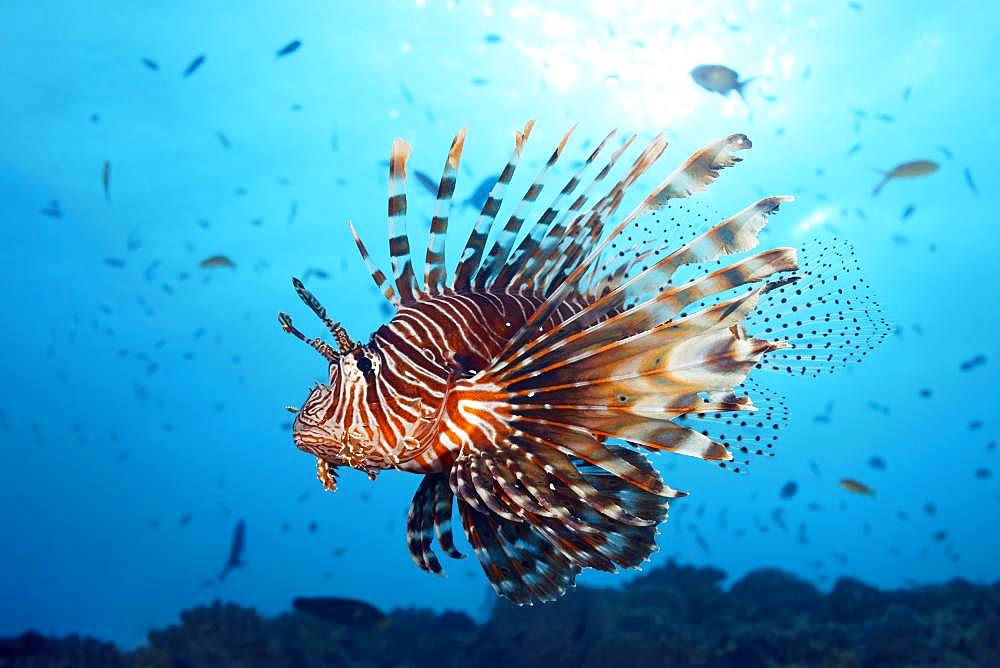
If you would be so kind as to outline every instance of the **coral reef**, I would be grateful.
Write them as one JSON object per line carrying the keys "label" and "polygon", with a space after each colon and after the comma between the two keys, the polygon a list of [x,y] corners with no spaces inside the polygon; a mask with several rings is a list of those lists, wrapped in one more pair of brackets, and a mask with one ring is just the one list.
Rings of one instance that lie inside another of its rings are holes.
{"label": "coral reef", "polygon": [[738,666],[965,666],[1000,665],[1000,585],[984,586],[956,580],[944,585],[889,591],[879,590],[851,578],[840,579],[828,595],[808,583],[775,569],[756,570],[726,589],[722,570],[686,567],[670,563],[633,580],[620,591],[580,587],[554,604],[521,609],[501,601],[486,624],[478,625],[463,613],[397,609],[376,627],[347,626],[296,611],[265,619],[249,608],[220,603],[183,612],[179,624],[150,633],[148,646],[123,653],[111,644],[73,636],[54,640],[32,633],[0,641],[0,666],[133,666],[181,668],[189,666],[356,666],[360,667],[539,666]]}

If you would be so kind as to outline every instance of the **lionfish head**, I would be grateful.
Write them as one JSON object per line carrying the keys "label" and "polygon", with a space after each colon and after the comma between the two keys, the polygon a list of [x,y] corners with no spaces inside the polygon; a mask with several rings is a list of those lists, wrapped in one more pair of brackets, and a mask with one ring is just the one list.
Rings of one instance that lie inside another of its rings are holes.
{"label": "lionfish head", "polygon": [[297,413],[293,425],[293,439],[297,447],[317,458],[318,476],[327,489],[335,489],[335,468],[348,467],[365,472],[373,480],[378,471],[393,466],[383,457],[378,426],[365,420],[368,393],[380,370],[380,359],[372,350],[353,341],[339,323],[332,322],[316,298],[306,290],[298,279],[292,279],[298,295],[325,323],[336,341],[337,348],[319,338],[308,339],[293,326],[290,316],[282,312],[277,315],[282,328],[314,348],[329,362],[329,384],[316,384]]}

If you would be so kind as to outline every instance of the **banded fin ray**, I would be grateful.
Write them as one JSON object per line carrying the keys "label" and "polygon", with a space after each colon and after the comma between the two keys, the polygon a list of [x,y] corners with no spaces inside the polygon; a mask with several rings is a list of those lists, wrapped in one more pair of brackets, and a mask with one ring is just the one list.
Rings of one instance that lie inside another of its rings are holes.
{"label": "banded fin ray", "polygon": [[438,188],[434,213],[431,223],[426,252],[424,285],[426,292],[433,295],[441,293],[444,288],[447,276],[446,259],[446,241],[457,176],[467,130],[463,128],[456,135],[451,144]]}
{"label": "banded fin ray", "polygon": [[459,292],[470,290],[472,279],[479,267],[482,256],[493,225],[526,143],[534,126],[534,120],[529,120],[521,131],[515,132],[515,148],[510,158],[490,192],[462,253],[452,281],[452,287]]}

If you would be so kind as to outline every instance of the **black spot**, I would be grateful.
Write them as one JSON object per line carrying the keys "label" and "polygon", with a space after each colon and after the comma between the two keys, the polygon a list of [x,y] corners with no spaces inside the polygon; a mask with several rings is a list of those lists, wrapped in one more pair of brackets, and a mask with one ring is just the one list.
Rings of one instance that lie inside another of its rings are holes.
{"label": "black spot", "polygon": [[367,377],[371,375],[373,368],[371,360],[367,357],[363,355],[359,355],[356,359],[357,366],[362,373]]}

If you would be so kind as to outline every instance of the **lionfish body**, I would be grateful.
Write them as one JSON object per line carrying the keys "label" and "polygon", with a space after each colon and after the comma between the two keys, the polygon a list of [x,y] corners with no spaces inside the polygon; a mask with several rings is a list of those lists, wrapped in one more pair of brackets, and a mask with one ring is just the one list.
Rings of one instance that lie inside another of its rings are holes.
{"label": "lionfish body", "polygon": [[408,546],[417,566],[439,574],[442,569],[432,547],[434,536],[448,556],[457,557],[450,522],[456,504],[466,534],[496,592],[518,603],[555,599],[565,591],[584,567],[608,571],[640,565],[655,549],[656,526],[666,520],[670,499],[685,495],[665,484],[644,453],[667,451],[717,462],[739,471],[750,454],[769,454],[785,416],[784,404],[746,379],[753,368],[810,376],[862,358],[887,331],[846,246],[821,245],[817,259],[800,260],[794,248],[777,248],[751,254],[768,216],[791,197],[767,197],[683,243],[664,241],[665,230],[653,229],[652,239],[634,241],[638,225],[671,202],[702,191],[751,144],[743,134],[712,143],[692,156],[609,230],[627,191],[661,157],[667,143],[659,136],[626,167],[616,168],[635,136],[611,151],[612,131],[538,216],[529,216],[573,130],[565,135],[502,228],[495,221],[533,123],[517,133],[514,152],[485,203],[451,277],[445,265],[445,241],[465,130],[454,138],[439,186],[421,284],[416,278],[405,228],[407,143],[395,141],[390,161],[389,242],[394,281],[375,267],[352,225],[355,241],[379,288],[398,311],[364,346],[354,342],[298,280],[293,281],[300,297],[326,323],[338,346],[303,336],[284,312],[278,315],[284,329],[310,344],[329,361],[329,383],[316,386],[298,413],[293,427],[296,446],[315,456],[323,486],[335,489],[337,467],[351,467],[375,476],[379,470],[396,469],[422,474],[408,517]]}

